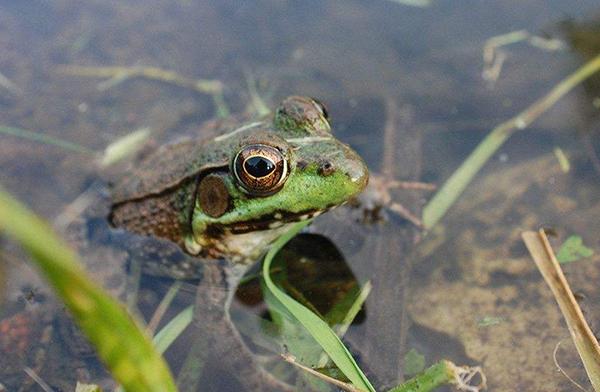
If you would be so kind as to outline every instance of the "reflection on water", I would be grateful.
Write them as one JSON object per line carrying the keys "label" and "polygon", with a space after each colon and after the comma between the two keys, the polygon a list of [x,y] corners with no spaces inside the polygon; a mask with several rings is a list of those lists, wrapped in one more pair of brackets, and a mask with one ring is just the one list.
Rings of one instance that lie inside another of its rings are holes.
{"label": "reflection on water", "polygon": [[[271,0],[249,2],[140,0],[79,2],[68,0],[42,1],[3,0],[0,9],[0,126],[29,130],[99,151],[115,139],[145,126],[162,133],[158,144],[194,130],[217,113],[213,97],[171,84],[136,78],[99,90],[100,78],[68,76],[55,71],[62,65],[109,66],[145,65],[173,70],[188,78],[220,80],[225,87],[224,97],[232,112],[242,112],[252,100],[253,88],[270,102],[291,94],[314,95],[328,104],[336,135],[359,151],[375,174],[403,180],[441,183],[491,128],[525,108],[598,50],[597,3],[591,0],[574,3],[560,0],[463,4],[439,1],[421,9],[386,1],[306,1],[299,3]],[[331,239],[359,282],[373,281],[365,319],[350,328],[345,339],[378,386],[393,386],[403,374],[404,353],[415,347],[429,364],[440,358],[484,366],[492,390],[573,390],[572,385],[553,369],[552,354],[556,344],[568,335],[557,308],[520,242],[519,231],[548,225],[558,232],[557,246],[570,235],[578,233],[597,256],[564,267],[573,286],[590,298],[599,298],[596,287],[600,248],[596,233],[600,143],[598,139],[598,77],[559,102],[528,129],[516,134],[502,149],[439,227],[426,235],[388,210],[386,220],[365,225],[358,209],[337,210],[318,219],[313,229]],[[93,153],[67,151],[56,146],[0,134],[0,183],[50,220],[98,178]],[[40,336],[51,331],[58,342],[61,328],[38,303],[30,304],[28,291],[45,298],[47,291],[32,271],[21,266],[17,251],[9,249],[3,317],[11,319],[9,331],[32,342],[43,342]],[[563,40],[574,50],[550,51],[522,42],[502,48],[507,55],[493,89],[481,78],[483,44],[491,37],[522,29]],[[65,347],[51,344],[28,346],[19,359],[55,385],[65,385],[92,371],[89,357],[69,364],[51,359],[69,356]],[[571,344],[565,342],[557,352],[558,361],[570,376],[585,384],[585,376]],[[391,190],[392,197],[418,215],[430,192]],[[163,284],[152,283],[140,291],[141,308],[151,312],[162,295]],[[239,326],[246,338],[262,354],[260,321]],[[329,277],[323,285],[311,285],[309,291],[318,298],[349,283]],[[17,365],[0,378],[2,384],[17,385],[26,378]],[[181,366],[184,342],[166,354],[174,368]],[[570,160],[571,170],[564,173],[552,152],[559,147]],[[252,313],[237,304],[235,312],[240,320]],[[66,368],[71,377],[62,384],[57,380]],[[191,302],[182,294],[175,307]],[[348,272],[330,271],[340,280]],[[590,318],[598,314],[589,300]],[[30,362],[35,356],[48,359]]]}

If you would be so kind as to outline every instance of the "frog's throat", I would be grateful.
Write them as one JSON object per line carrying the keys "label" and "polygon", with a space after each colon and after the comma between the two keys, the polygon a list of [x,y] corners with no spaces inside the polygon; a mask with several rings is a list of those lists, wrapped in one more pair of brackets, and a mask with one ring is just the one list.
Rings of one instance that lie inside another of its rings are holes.
{"label": "frog's throat", "polygon": [[217,232],[215,233],[224,232],[232,234],[244,234],[250,232],[272,230],[281,227],[289,223],[293,223],[314,218],[329,210],[330,208],[327,209],[306,211],[292,214],[288,213],[276,212],[268,216],[266,216],[253,220],[242,222],[238,222],[227,225],[207,225],[206,233]]}
{"label": "frog's throat", "polygon": [[229,259],[235,263],[253,263],[273,241],[286,232],[289,226],[296,222],[312,219],[327,211],[335,206],[326,209],[309,211],[295,214],[284,214],[280,212],[276,212],[272,215],[255,220],[226,225],[216,223],[208,224],[200,234],[195,236],[191,234],[185,237],[184,244],[187,252],[193,255],[209,255],[209,257],[219,257]]}

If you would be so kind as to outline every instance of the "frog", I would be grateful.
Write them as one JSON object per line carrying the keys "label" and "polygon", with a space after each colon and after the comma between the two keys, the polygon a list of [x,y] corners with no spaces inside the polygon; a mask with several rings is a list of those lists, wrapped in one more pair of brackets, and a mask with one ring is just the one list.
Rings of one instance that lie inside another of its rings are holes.
{"label": "frog", "polygon": [[[250,121],[226,121],[227,126],[213,138],[193,137],[160,146],[152,152],[148,152],[128,170],[101,190],[101,200],[92,202],[86,218],[67,229],[71,243],[92,242],[110,244],[111,248],[86,253],[86,259],[99,261],[91,266],[93,275],[100,270],[122,271],[122,259],[137,263],[145,274],[197,282],[194,324],[210,343],[210,355],[248,390],[293,390],[290,386],[276,379],[261,367],[233,324],[228,313],[236,286],[246,272],[262,257],[273,243],[295,223],[311,219],[356,197],[368,183],[368,170],[362,158],[350,147],[333,136],[328,111],[318,99],[301,96],[290,96],[282,101],[272,115]],[[123,291],[125,278],[121,275],[102,283],[114,292]]]}

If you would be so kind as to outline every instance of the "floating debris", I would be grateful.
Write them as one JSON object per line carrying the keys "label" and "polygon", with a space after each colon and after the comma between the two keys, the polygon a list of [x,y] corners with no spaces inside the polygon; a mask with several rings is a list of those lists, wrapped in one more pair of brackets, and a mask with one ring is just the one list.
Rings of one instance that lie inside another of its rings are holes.
{"label": "floating debris", "polygon": [[57,138],[41,133],[14,127],[0,125],[0,134],[4,134],[18,137],[42,143],[56,146],[70,151],[87,154],[92,154],[95,152],[87,147],[65,140]]}
{"label": "floating debris", "polygon": [[151,134],[151,129],[146,127],[137,130],[120,138],[106,147],[100,161],[100,167],[107,167],[137,152],[144,144]]}
{"label": "floating debris", "polygon": [[583,243],[582,237],[578,235],[569,236],[561,246],[556,256],[559,263],[564,264],[572,262],[577,261],[583,258],[591,257],[594,253],[593,249],[586,247]]}
{"label": "floating debris", "polygon": [[428,7],[432,5],[432,1],[430,0],[388,0],[399,4],[410,6],[423,8]]}
{"label": "floating debris", "polygon": [[557,159],[559,163],[561,169],[563,173],[567,173],[569,172],[571,167],[570,162],[567,156],[561,148],[557,147],[555,148],[554,148],[553,152]]}
{"label": "floating debris", "polygon": [[505,321],[504,318],[500,317],[492,316],[483,316],[478,322],[478,326],[482,327],[486,327],[490,326],[497,325]]}
{"label": "floating debris", "polygon": [[184,88],[188,88],[202,94],[207,94],[212,96],[216,109],[218,117],[223,118],[229,116],[229,110],[224,100],[223,93],[223,84],[220,80],[202,79],[192,79],[182,76],[176,72],[155,67],[141,66],[134,66],[130,67],[122,66],[87,66],[66,65],[57,67],[57,72],[66,75],[88,77],[104,78],[107,79],[97,84],[98,91],[104,91],[116,86],[132,78],[143,78],[176,85]]}
{"label": "floating debris", "polygon": [[0,74],[0,87],[1,87],[13,94],[18,96],[22,96],[23,92],[21,88],[20,88],[14,83],[1,73]]}
{"label": "floating debris", "polygon": [[138,77],[165,82],[196,90],[201,93],[210,94],[221,94],[223,90],[223,85],[219,80],[199,79],[192,79],[184,77],[175,72],[155,67],[139,66],[125,67],[127,66],[88,66],[64,65],[57,68],[57,72],[67,75],[104,78],[109,79],[99,83],[97,88],[102,91],[106,90],[119,84],[126,80]]}
{"label": "floating debris", "polygon": [[507,52],[499,48],[501,48],[516,43],[525,41],[532,46],[547,51],[555,51],[564,49],[566,46],[563,41],[558,39],[541,37],[532,34],[525,30],[518,30],[489,38],[484,45],[483,52],[484,68],[482,72],[482,78],[492,87],[499,77],[505,60],[508,57]]}

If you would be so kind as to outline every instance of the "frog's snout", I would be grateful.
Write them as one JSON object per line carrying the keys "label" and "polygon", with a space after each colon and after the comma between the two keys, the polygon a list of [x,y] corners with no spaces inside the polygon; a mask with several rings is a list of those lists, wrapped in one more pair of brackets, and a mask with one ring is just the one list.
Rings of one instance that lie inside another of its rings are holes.
{"label": "frog's snout", "polygon": [[346,166],[346,175],[350,178],[351,182],[357,186],[357,193],[361,192],[366,186],[368,182],[369,175],[367,167],[363,160],[357,154],[357,158],[349,162]]}
{"label": "frog's snout", "polygon": [[353,186],[355,194],[360,193],[366,186],[368,182],[369,173],[366,165],[362,158],[352,149],[348,148],[345,154],[345,158],[340,168],[347,176]]}

